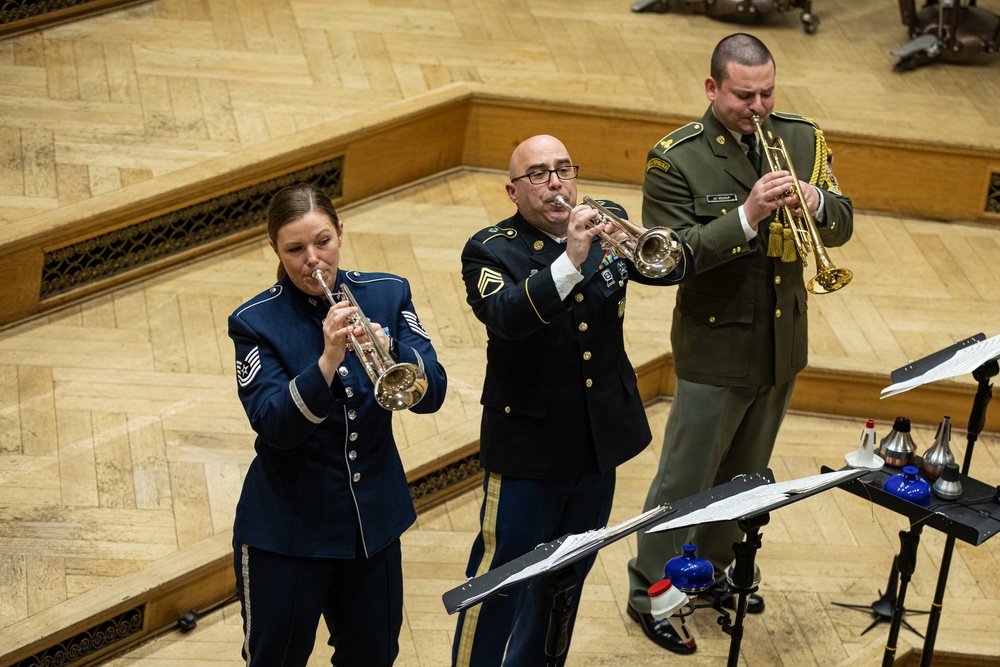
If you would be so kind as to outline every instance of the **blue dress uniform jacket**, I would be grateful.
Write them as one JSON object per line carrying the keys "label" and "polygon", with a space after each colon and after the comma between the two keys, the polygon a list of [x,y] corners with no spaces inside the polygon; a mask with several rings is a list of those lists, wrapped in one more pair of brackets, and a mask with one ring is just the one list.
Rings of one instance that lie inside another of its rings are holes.
{"label": "blue dress uniform jacket", "polygon": [[627,282],[631,279],[654,284],[672,284],[693,276],[694,266],[689,253],[671,275],[653,281],[640,275],[629,262],[603,250],[597,237],[581,270],[584,277],[565,300],[561,300],[551,277],[551,264],[566,248],[531,225],[519,213],[478,233],[467,242],[462,257],[467,298],[477,318],[486,325],[488,336],[486,373],[482,395],[481,464],[489,472],[522,478],[555,479],[578,477],[598,471],[607,473],[642,450],[651,438],[634,370],[624,350],[623,328]]}
{"label": "blue dress uniform jacket", "polygon": [[[807,298],[801,261],[783,262],[767,255],[769,220],[759,222],[759,237],[747,242],[738,212],[758,178],[737,140],[717,121],[710,106],[701,120],[681,127],[649,150],[644,187],[643,224],[670,227],[692,246],[698,270],[696,278],[678,288],[671,332],[676,375],[683,380],[719,386],[774,386],[789,382],[807,363]],[[762,127],[770,143],[776,135],[783,138],[798,177],[823,189],[825,218],[818,230],[825,247],[842,246],[853,233],[852,202],[841,194],[828,166],[833,159],[820,129],[810,120],[797,115],[773,113]],[[816,272],[816,259],[810,255],[808,271]]]}
{"label": "blue dress uniform jacket", "polygon": [[[392,433],[391,412],[376,405],[373,385],[356,354],[348,352],[331,386],[324,380],[317,362],[323,350],[322,321],[331,306],[325,299],[300,292],[287,277],[236,310],[229,318],[229,334],[236,346],[238,393],[256,436],[256,456],[249,467],[236,511],[234,537],[237,542],[284,555],[304,557],[351,558],[357,554],[373,555],[395,540],[416,520],[408,485]],[[411,411],[430,414],[441,406],[446,392],[446,376],[428,337],[417,320],[407,280],[388,274],[338,271],[337,284],[348,282],[365,316],[385,327],[398,343],[400,361],[422,365],[429,381],[425,396]],[[354,544],[359,533],[363,544]]]}

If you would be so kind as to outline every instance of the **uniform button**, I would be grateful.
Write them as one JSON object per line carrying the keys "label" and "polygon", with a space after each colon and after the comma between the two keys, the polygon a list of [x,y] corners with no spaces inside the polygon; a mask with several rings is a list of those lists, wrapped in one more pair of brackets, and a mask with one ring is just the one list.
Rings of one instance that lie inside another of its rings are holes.
{"label": "uniform button", "polygon": [[349,460],[354,461],[357,457],[357,453],[355,450],[351,450],[348,454]]}
{"label": "uniform button", "polygon": [[504,409],[505,414],[510,414],[511,410],[512,409],[508,406],[505,406]]}
{"label": "uniform button", "polygon": [[778,285],[781,283],[781,276],[775,276],[774,278],[774,282],[777,286]]}
{"label": "uniform button", "polygon": [[828,226],[831,230],[835,229],[836,223],[835,221],[831,222],[830,222]]}
{"label": "uniform button", "polygon": [[349,387],[345,387],[345,393],[348,398],[354,397],[353,396],[353,388]]}
{"label": "uniform button", "polygon": [[592,357],[592,353],[589,351],[585,351],[583,354],[583,358],[585,361],[589,361]]}
{"label": "uniform button", "polygon": [[358,438],[358,433],[354,432],[353,432],[349,434],[349,441],[353,442],[357,440]]}
{"label": "uniform button", "polygon": [[593,385],[593,380],[589,378],[587,378],[585,383],[588,388],[592,387]]}
{"label": "uniform button", "polygon": [[734,248],[731,250],[731,254],[736,254],[740,251],[739,250],[738,248]]}
{"label": "uniform button", "polygon": [[589,325],[585,322],[581,322],[578,326],[579,331],[583,332],[587,331]]}
{"label": "uniform button", "polygon": [[356,411],[352,409],[348,411],[347,415],[349,420],[353,420],[356,419],[357,415]]}
{"label": "uniform button", "polygon": [[579,303],[583,301],[585,297],[582,293],[577,293],[574,298],[575,301]]}
{"label": "uniform button", "polygon": [[349,370],[345,367],[344,368],[343,366],[338,368],[338,373],[341,377],[345,377],[349,374]]}
{"label": "uniform button", "polygon": [[707,320],[711,323],[715,323],[716,319],[715,316],[710,316]]}
{"label": "uniform button", "polygon": [[360,473],[355,472],[352,477],[352,481],[356,483],[360,481],[361,477]]}
{"label": "uniform button", "polygon": [[619,287],[623,287],[624,285],[624,281],[622,280],[618,281]]}
{"label": "uniform button", "polygon": [[775,313],[775,317],[778,318],[782,317],[781,316],[781,311],[780,309],[776,309]]}

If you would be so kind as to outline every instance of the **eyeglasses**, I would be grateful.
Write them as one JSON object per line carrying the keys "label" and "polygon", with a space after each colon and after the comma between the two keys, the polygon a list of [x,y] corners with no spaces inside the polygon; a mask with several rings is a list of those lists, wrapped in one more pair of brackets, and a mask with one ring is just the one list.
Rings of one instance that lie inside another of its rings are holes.
{"label": "eyeglasses", "polygon": [[572,180],[578,177],[579,166],[562,166],[555,169],[542,169],[530,172],[521,176],[511,179],[512,182],[522,179],[527,178],[531,184],[540,185],[549,182],[552,173],[555,173],[560,180]]}

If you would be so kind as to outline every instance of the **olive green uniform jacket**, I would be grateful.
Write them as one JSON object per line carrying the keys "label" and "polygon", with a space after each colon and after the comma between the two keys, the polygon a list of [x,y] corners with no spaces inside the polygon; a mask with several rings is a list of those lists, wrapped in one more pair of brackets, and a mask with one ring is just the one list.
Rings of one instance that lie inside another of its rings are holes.
{"label": "olive green uniform jacket", "polygon": [[[702,119],[673,131],[649,151],[644,184],[643,225],[671,227],[693,250],[697,272],[693,280],[679,286],[673,316],[671,339],[677,377],[690,381],[721,386],[774,386],[790,381],[807,363],[807,297],[801,261],[786,262],[767,256],[769,220],[759,222],[759,236],[747,242],[738,211],[758,177],[736,138],[717,121],[710,106]],[[769,144],[778,136],[783,138],[797,177],[821,188],[825,202],[824,222],[817,225],[825,247],[843,246],[853,234],[853,212],[850,200],[842,196],[829,166],[833,159],[820,129],[810,120],[800,116],[774,113],[762,125]],[[816,256],[808,256],[810,278],[816,271]],[[764,157],[763,173],[769,169]]]}

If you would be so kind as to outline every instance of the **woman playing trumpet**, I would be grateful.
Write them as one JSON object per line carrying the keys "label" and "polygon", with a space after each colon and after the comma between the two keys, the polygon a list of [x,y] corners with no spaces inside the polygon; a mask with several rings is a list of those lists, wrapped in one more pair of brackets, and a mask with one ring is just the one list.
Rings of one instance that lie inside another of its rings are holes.
{"label": "woman playing trumpet", "polygon": [[[344,229],[328,196],[312,185],[298,184],[280,190],[268,205],[267,218],[269,242],[280,261],[278,282],[237,309],[229,318],[229,334],[235,343],[238,393],[256,436],[256,455],[247,472],[234,524],[234,565],[244,621],[243,653],[248,665],[305,665],[313,648],[320,615],[325,619],[337,665],[391,665],[398,653],[398,635],[402,620],[402,585],[399,536],[415,519],[406,478],[393,437],[390,412],[374,402],[374,387],[358,354],[348,348],[351,336],[361,345],[381,344],[396,360],[420,366],[426,376],[426,389],[413,411],[427,414],[438,410],[445,396],[446,375],[416,315],[406,279],[388,274],[340,270],[339,261]],[[348,282],[358,304],[331,303],[325,295]],[[361,306],[373,320],[370,328],[351,323]]]}

